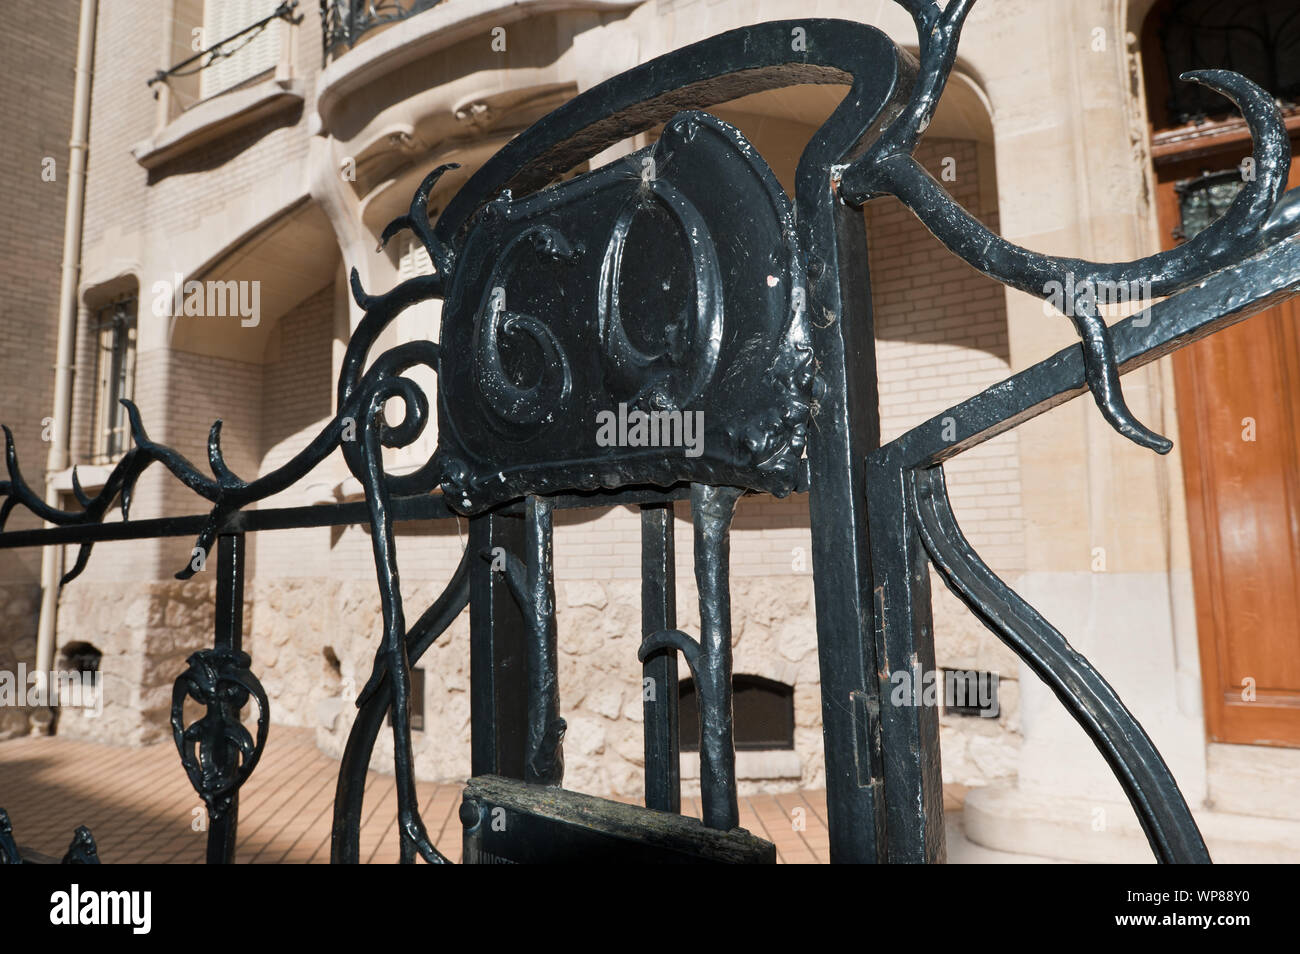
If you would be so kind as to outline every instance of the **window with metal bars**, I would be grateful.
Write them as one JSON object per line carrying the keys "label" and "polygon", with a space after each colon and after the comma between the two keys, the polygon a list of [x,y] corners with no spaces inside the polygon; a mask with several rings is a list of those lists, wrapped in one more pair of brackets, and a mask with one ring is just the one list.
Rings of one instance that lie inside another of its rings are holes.
{"label": "window with metal bars", "polygon": [[1173,234],[1180,240],[1189,240],[1222,217],[1244,184],[1240,170],[1234,168],[1217,172],[1208,172],[1196,178],[1177,183],[1174,187],[1179,198],[1180,214],[1180,224]]}
{"label": "window with metal bars", "polygon": [[1169,113],[1175,121],[1185,123],[1233,113],[1233,103],[1204,86],[1178,80],[1182,72],[1203,69],[1229,69],[1244,74],[1278,99],[1285,106],[1295,106],[1300,99],[1300,5],[1294,0],[1170,0],[1159,23],[1159,37],[1169,77]]}
{"label": "window with metal bars", "polygon": [[[206,98],[233,88],[252,78],[275,68],[279,62],[282,42],[283,21],[275,18],[259,30],[233,41],[227,49],[200,73],[200,95]],[[203,35],[205,47],[214,44],[273,14],[280,5],[280,0],[208,0],[204,5]]]}
{"label": "window with metal bars", "polygon": [[96,405],[94,439],[92,453],[97,461],[108,461],[120,456],[130,446],[130,429],[125,409],[121,404],[122,399],[133,399],[135,374],[137,299],[133,296],[120,299],[102,308],[97,314],[96,329]]}

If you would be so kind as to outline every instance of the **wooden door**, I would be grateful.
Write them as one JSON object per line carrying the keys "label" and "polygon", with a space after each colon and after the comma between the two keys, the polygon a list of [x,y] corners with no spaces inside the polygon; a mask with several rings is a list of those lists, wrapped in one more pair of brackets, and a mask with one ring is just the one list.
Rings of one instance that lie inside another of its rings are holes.
{"label": "wooden door", "polygon": [[[1190,536],[1207,730],[1213,740],[1236,743],[1300,746],[1300,304],[1292,300],[1174,353],[1173,361]],[[1185,206],[1175,186],[1207,172],[1234,168],[1246,152],[1229,148],[1157,165],[1159,216],[1166,247],[1175,245]],[[1300,185],[1300,174],[1293,165],[1290,186]]]}

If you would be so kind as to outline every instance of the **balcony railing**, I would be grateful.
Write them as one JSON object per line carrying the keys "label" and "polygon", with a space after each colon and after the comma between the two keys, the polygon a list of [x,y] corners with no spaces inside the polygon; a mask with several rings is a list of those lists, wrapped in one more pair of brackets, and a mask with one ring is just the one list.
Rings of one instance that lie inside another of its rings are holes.
{"label": "balcony railing", "polygon": [[323,58],[326,62],[342,48],[352,48],[365,33],[373,29],[408,18],[438,5],[443,0],[320,0],[322,32]]}

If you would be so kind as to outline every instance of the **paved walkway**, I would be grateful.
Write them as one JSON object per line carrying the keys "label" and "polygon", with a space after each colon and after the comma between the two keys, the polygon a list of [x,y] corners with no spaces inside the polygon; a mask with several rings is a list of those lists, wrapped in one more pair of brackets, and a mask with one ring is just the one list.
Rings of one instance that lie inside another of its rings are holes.
{"label": "paved walkway", "polygon": [[[101,859],[107,863],[194,863],[203,861],[206,834],[194,828],[202,817],[201,803],[189,784],[172,743],[139,748],[118,747],[51,737],[31,737],[0,742],[0,807],[8,811],[19,846],[61,858],[77,825],[87,824],[96,838]],[[273,727],[262,760],[241,791],[238,861],[242,863],[328,863],[333,798],[338,764],[315,748],[312,730]],[[741,798],[741,826],[775,843],[782,863],[825,863],[828,859],[825,791],[815,790]],[[370,772],[360,842],[362,859],[372,864],[397,862],[396,802],[393,776]],[[461,858],[460,784],[419,783],[417,787],[425,823],[438,849],[456,862]],[[959,802],[948,792],[950,861],[1025,860],[975,847],[961,836]],[[699,817],[699,799],[685,799],[684,811]],[[800,808],[806,825],[797,831],[792,820]]]}

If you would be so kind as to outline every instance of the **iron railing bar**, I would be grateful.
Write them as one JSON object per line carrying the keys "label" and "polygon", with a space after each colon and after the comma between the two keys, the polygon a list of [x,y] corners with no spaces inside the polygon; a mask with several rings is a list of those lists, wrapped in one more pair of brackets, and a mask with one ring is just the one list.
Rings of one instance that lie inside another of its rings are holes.
{"label": "iron railing bar", "polygon": [[695,573],[699,597],[700,629],[698,664],[692,667],[696,685],[699,715],[702,820],[707,827],[725,831],[738,827],[739,818],[734,745],[729,538],[734,509],[743,491],[738,488],[697,484],[692,485],[692,511],[694,526]]}
{"label": "iron railing bar", "polygon": [[[180,70],[217,51],[227,44],[255,30],[259,30],[274,20],[282,19],[290,23],[299,23],[302,19],[302,14],[295,20],[291,17],[297,6],[297,0],[285,0],[269,15],[254,23],[200,51],[187,59],[177,63],[165,70],[159,70],[147,82],[147,86],[166,81],[170,76],[179,75]],[[199,68],[205,69],[218,59],[228,57],[239,49],[213,56],[209,62]]]}
{"label": "iron railing bar", "polygon": [[[676,652],[662,652],[652,656],[643,663],[643,689],[646,807],[680,814],[680,778],[678,668]],[[675,554],[674,549],[674,511],[671,504],[642,505],[641,512],[642,573],[642,636],[676,628]]]}
{"label": "iron railing bar", "polygon": [[470,518],[468,536],[470,587],[470,650],[471,770],[473,775],[493,774],[522,779],[524,775],[527,682],[525,623],[503,574],[493,571],[491,561],[482,557],[486,552],[491,558],[503,553],[521,554],[525,551],[523,520],[490,511]]}
{"label": "iron railing bar", "polygon": [[920,537],[938,573],[954,594],[1046,683],[1095,744],[1124,790],[1160,863],[1207,863],[1211,860],[1203,838],[1174,777],[1149,736],[1105,679],[1067,642],[1066,637],[1001,580],[978,556],[962,533],[950,508],[942,466],[911,473],[905,479],[909,509],[918,521]]}
{"label": "iron railing bar", "polygon": [[563,755],[562,742],[566,726],[561,718],[557,669],[557,639],[553,569],[553,505],[548,497],[530,494],[525,501],[523,558],[505,550],[476,554],[490,563],[493,572],[501,572],[522,618],[525,638],[524,667],[526,675],[526,734],[523,780],[534,784],[558,786],[563,782]]}
{"label": "iron railing bar", "polygon": [[[0,549],[92,542],[133,540],[159,537],[196,536],[206,528],[210,514],[194,514],[182,516],[12,531],[0,534]],[[222,533],[252,532],[369,524],[367,504],[363,501],[242,511],[232,514],[218,530]],[[554,509],[565,510],[664,503],[689,497],[689,485],[681,484],[668,489],[634,487],[616,491],[592,491],[557,495],[550,498]],[[391,498],[394,523],[447,519],[459,516],[439,494],[421,494]],[[516,517],[524,512],[524,501],[514,501],[492,512]]]}

